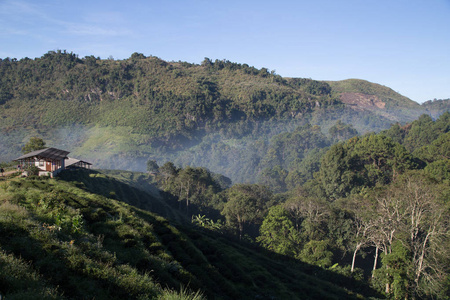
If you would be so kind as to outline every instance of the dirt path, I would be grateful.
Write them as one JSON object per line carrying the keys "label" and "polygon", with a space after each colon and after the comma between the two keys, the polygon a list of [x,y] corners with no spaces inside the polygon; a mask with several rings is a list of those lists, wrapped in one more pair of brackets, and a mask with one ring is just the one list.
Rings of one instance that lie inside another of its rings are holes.
{"label": "dirt path", "polygon": [[3,174],[0,173],[0,177],[3,176],[8,176],[17,172],[16,170],[12,170],[14,171],[9,171],[3,172]]}

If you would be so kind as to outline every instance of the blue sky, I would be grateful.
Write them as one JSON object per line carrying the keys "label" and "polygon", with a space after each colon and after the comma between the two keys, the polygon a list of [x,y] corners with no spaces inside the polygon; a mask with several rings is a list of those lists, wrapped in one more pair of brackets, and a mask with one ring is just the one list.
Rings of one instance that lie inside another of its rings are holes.
{"label": "blue sky", "polygon": [[265,67],[284,77],[303,77],[321,80],[341,80],[351,78],[358,78],[385,85],[419,103],[436,98],[441,99],[450,98],[450,0],[340,0],[255,1],[213,0],[119,1],[13,0],[0,0],[0,58],[39,57],[51,50],[65,50],[76,53],[81,57],[92,55],[104,58],[126,59],[134,52],[156,56],[169,61],[186,61],[199,64],[206,57],[213,59],[227,59],[233,62],[244,63],[260,68]]}

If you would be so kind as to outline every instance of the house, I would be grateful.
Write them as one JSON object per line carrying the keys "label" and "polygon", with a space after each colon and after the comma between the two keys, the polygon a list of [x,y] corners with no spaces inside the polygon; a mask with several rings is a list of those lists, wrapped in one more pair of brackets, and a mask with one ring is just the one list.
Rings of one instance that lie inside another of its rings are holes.
{"label": "house", "polygon": [[39,175],[46,175],[52,177],[52,178],[67,167],[70,166],[86,167],[90,168],[91,164],[87,162],[76,159],[70,158],[67,156],[70,152],[54,148],[47,148],[38,150],[25,154],[14,160],[18,162],[24,169],[28,166],[36,166],[39,170]]}

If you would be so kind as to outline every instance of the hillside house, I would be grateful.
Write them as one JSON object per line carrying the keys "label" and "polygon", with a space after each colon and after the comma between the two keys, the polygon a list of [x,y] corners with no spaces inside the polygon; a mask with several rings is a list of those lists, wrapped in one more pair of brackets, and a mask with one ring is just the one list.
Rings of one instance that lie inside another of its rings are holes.
{"label": "hillside house", "polygon": [[[87,162],[78,159],[70,158],[67,156],[70,152],[54,148],[47,148],[38,150],[25,154],[14,160],[18,162],[24,170],[28,166],[36,166],[39,170],[39,175],[46,175],[52,177],[52,178],[67,167],[79,167],[90,168],[91,164]],[[25,171],[23,175],[27,175]]]}

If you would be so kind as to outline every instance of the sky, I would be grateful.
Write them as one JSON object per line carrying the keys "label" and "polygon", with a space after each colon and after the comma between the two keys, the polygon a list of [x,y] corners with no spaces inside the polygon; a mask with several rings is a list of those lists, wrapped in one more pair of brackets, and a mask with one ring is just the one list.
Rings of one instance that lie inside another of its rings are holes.
{"label": "sky", "polygon": [[260,68],[264,67],[284,77],[300,77],[318,80],[342,80],[352,78],[362,79],[387,86],[419,103],[429,100],[450,98],[450,0],[295,0],[250,1],[240,0],[157,0],[129,0],[125,1],[107,0],[74,1],[60,0],[0,0],[0,58],[33,58],[40,57],[49,51],[62,50],[75,53],[81,58],[92,55],[102,58],[127,59],[135,52],[156,56],[167,61],[184,61],[199,64],[207,57],[213,60],[223,59]]}

